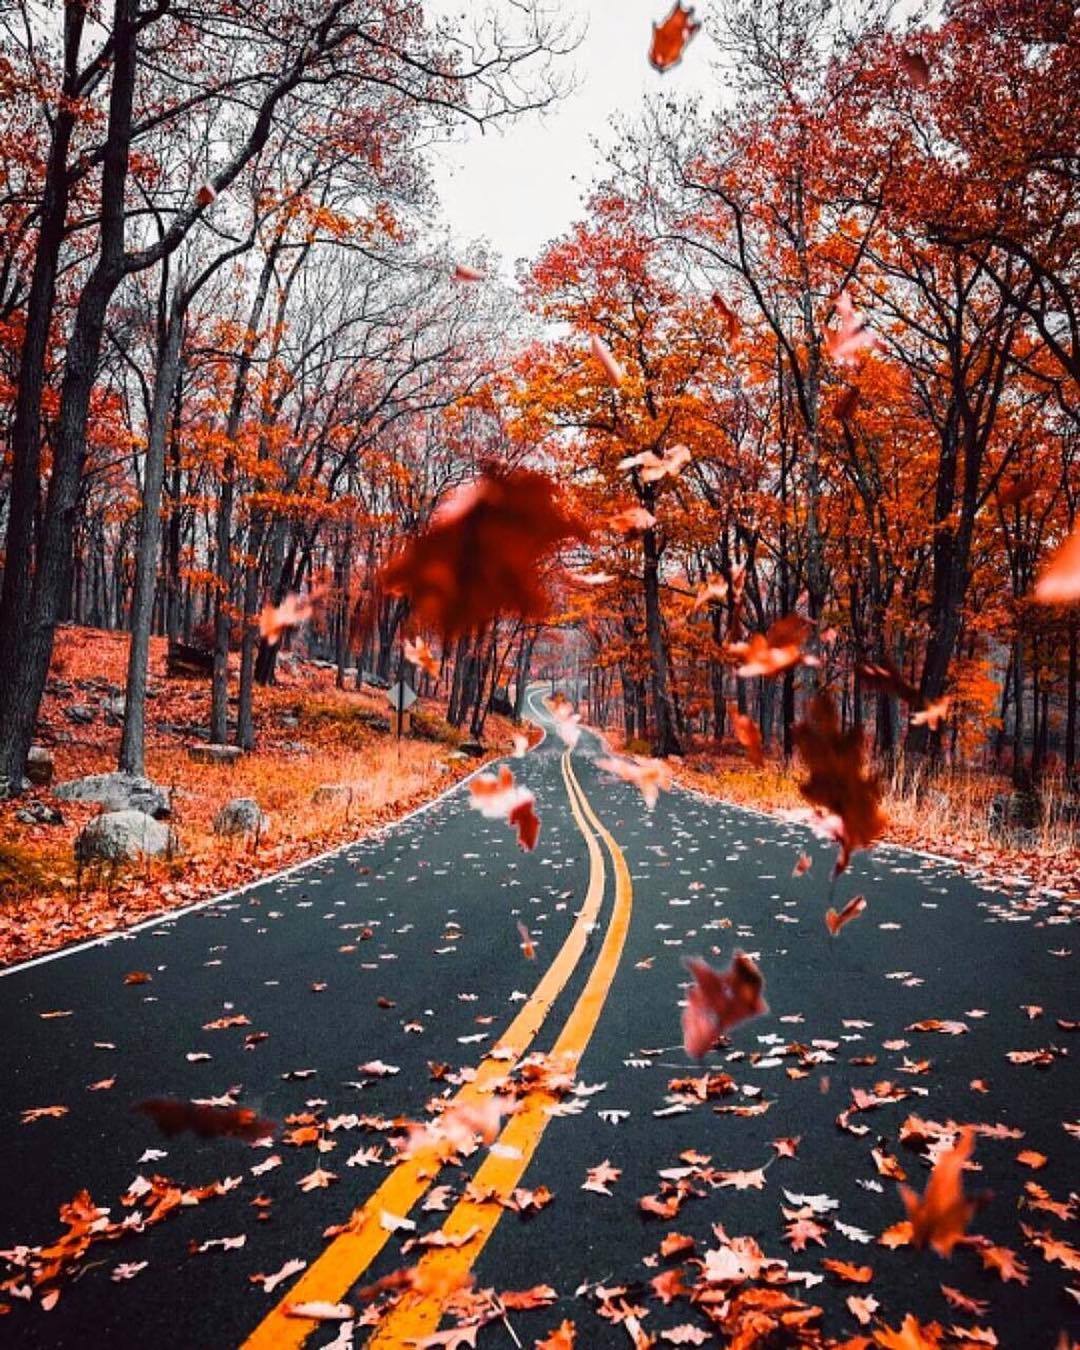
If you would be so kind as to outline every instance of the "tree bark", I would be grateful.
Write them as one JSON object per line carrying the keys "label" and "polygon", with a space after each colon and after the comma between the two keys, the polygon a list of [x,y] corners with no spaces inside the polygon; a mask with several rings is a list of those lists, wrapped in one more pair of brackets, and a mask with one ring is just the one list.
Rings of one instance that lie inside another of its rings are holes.
{"label": "tree bark", "polygon": [[55,113],[43,187],[32,277],[26,306],[26,328],[20,357],[10,442],[11,476],[2,591],[0,595],[0,727],[7,724],[6,703],[16,666],[22,663],[22,633],[31,593],[35,523],[38,514],[41,470],[41,410],[58,264],[66,224],[70,184],[67,158],[75,122],[79,51],[87,10],[83,4],[70,0],[64,6],[64,69],[62,91]]}
{"label": "tree bark", "polygon": [[[659,552],[655,528],[643,531],[643,550],[644,558],[643,579],[645,606],[646,634],[650,655],[650,671],[654,711],[653,753],[660,757],[682,754],[677,730],[674,706],[670,691],[667,656],[663,635],[659,588]],[[651,513],[655,505],[655,493],[650,486],[646,491],[645,509]]]}
{"label": "tree bark", "polygon": [[97,261],[80,296],[69,343],[61,394],[53,466],[46,503],[38,561],[33,580],[24,632],[0,719],[1,754],[0,779],[7,778],[15,790],[19,789],[52,654],[56,623],[69,579],[76,513],[86,453],[86,432],[91,394],[96,377],[107,305],[124,274],[124,197],[129,161],[133,93],[136,73],[135,0],[116,0],[113,28],[114,60],[102,178],[100,244]]}
{"label": "tree bark", "polygon": [[125,691],[125,710],[118,766],[121,771],[141,776],[145,771],[145,712],[149,648],[157,575],[161,528],[160,515],[169,417],[178,376],[184,319],[184,297],[180,285],[175,288],[159,346],[146,454],[131,622],[131,631]]}

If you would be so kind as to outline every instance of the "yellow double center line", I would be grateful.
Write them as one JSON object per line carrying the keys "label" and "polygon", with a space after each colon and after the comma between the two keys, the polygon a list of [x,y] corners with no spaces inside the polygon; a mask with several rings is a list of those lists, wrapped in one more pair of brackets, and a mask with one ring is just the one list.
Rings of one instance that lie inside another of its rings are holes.
{"label": "yellow double center line", "polygon": [[[627,866],[613,838],[597,819],[574,776],[568,751],[562,757],[561,766],[573,815],[586,840],[590,862],[590,877],[585,901],[564,944],[514,1021],[479,1067],[475,1078],[457,1093],[450,1105],[475,1104],[496,1088],[527,1053],[551,1007],[577,967],[599,913],[605,886],[604,861],[591,826],[604,840],[615,870],[616,899],[605,940],[587,983],[554,1047],[553,1056],[564,1058],[569,1069],[575,1066],[592,1034],[619,961],[630,917],[631,887]],[[392,1233],[382,1222],[384,1212],[404,1218],[432,1185],[443,1163],[434,1147],[399,1163],[351,1219],[347,1231],[338,1236],[244,1342],[244,1350],[271,1350],[302,1346],[317,1324],[286,1315],[287,1305],[312,1301],[340,1302],[382,1250]],[[490,1155],[478,1171],[476,1182],[508,1197],[527,1165],[550,1118],[543,1109],[555,1101],[547,1092],[530,1093],[497,1142],[520,1152],[521,1158]],[[415,1326],[437,1326],[442,1301],[406,1297],[380,1330],[372,1344],[384,1347],[408,1343],[400,1338],[420,1336]],[[460,1232],[461,1212],[478,1210],[483,1216],[466,1220],[463,1229],[479,1223],[480,1232],[472,1243],[453,1252],[428,1253],[424,1265],[437,1255],[456,1258],[452,1264],[467,1271],[503,1213],[496,1204],[479,1206],[463,1201],[451,1212],[443,1231]]]}

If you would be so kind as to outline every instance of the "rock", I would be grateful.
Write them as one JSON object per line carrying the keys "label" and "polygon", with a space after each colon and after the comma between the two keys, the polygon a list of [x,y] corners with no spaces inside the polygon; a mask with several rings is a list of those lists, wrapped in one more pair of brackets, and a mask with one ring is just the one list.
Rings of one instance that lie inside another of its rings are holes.
{"label": "rock", "polygon": [[316,804],[351,803],[355,792],[350,784],[325,784],[317,787],[312,795],[312,802]]}
{"label": "rock", "polygon": [[372,671],[364,670],[361,675],[362,683],[371,687],[384,690],[388,690],[391,686],[391,682],[385,678]]}
{"label": "rock", "polygon": [[109,697],[103,700],[102,706],[107,720],[115,724],[123,721],[126,709],[126,699],[123,695]]}
{"label": "rock", "polygon": [[284,729],[291,730],[295,730],[299,728],[300,722],[299,716],[294,713],[284,713],[279,718],[279,725]]}
{"label": "rock", "polygon": [[133,809],[158,819],[167,818],[171,813],[171,804],[168,792],[145,777],[115,772],[89,776],[59,784],[54,789],[54,794],[64,800],[99,802],[110,811]]}
{"label": "rock", "polygon": [[77,837],[75,844],[76,859],[81,863],[100,861],[114,862],[147,856],[151,857],[174,853],[177,847],[176,835],[170,828],[141,811],[128,809],[105,813],[91,820]]}
{"label": "rock", "polygon": [[1037,795],[1032,791],[1018,790],[1010,793],[998,794],[992,799],[988,814],[988,825],[994,833],[1008,834],[1019,831],[1026,833],[1032,831],[1038,825],[1040,814],[1040,804]]}
{"label": "rock", "polygon": [[223,765],[229,765],[235,763],[241,756],[243,752],[238,746],[211,743],[206,745],[192,745],[188,747],[188,755],[191,760],[198,763],[209,763]]}
{"label": "rock", "polygon": [[16,812],[16,819],[25,824],[32,825],[40,824],[47,825],[64,825],[64,817],[60,811],[44,802],[34,801]]}
{"label": "rock", "polygon": [[308,755],[312,753],[310,748],[306,743],[295,741],[288,741],[283,743],[281,748],[284,753],[300,755]]}
{"label": "rock", "polygon": [[80,704],[74,704],[64,708],[64,716],[73,723],[80,725],[88,725],[93,723],[97,717],[94,709],[86,705]]}
{"label": "rock", "polygon": [[232,799],[225,803],[215,816],[213,827],[215,834],[230,836],[265,833],[269,823],[267,816],[261,810],[256,800],[252,798],[240,797]]}
{"label": "rock", "polygon": [[44,747],[35,745],[30,748],[27,759],[26,768],[26,775],[34,786],[49,787],[52,782],[54,770],[54,760],[50,751]]}
{"label": "rock", "polygon": [[466,740],[460,744],[459,748],[462,753],[472,758],[483,758],[488,752],[485,746],[479,742],[474,740]]}

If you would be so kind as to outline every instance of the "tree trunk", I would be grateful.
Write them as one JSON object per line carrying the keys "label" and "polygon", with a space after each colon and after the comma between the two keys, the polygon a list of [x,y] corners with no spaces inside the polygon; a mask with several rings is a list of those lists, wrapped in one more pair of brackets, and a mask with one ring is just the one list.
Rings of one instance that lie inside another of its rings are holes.
{"label": "tree trunk", "polygon": [[1074,618],[1069,626],[1066,723],[1065,740],[1065,769],[1067,780],[1072,784],[1075,771],[1077,708],[1078,662],[1078,625]]}
{"label": "tree trunk", "polygon": [[160,514],[168,423],[175,385],[177,380],[184,319],[182,289],[177,285],[159,343],[157,366],[145,459],[143,492],[131,619],[131,633],[125,690],[125,710],[118,766],[121,771],[142,776],[145,770],[145,711],[150,637],[157,576],[160,536]]}
{"label": "tree trunk", "polygon": [[[225,454],[215,534],[216,580],[214,631],[214,658],[211,696],[210,741],[222,745],[228,738],[228,661],[232,622],[233,571],[231,554],[232,514],[236,487],[237,457],[231,448]],[[233,387],[226,427],[226,440],[231,447],[238,441],[249,376],[258,340],[259,327],[273,275],[276,251],[272,247],[265,258],[252,304]]]}
{"label": "tree trunk", "polygon": [[116,0],[113,29],[114,61],[106,143],[103,158],[101,229],[99,257],[81,294],[68,346],[54,449],[53,466],[46,503],[39,556],[29,600],[25,629],[0,719],[0,779],[7,778],[16,791],[20,786],[49,667],[58,615],[70,577],[76,511],[86,453],[86,432],[91,394],[95,382],[108,303],[123,275],[124,191],[128,171],[132,102],[136,70],[135,0]]}
{"label": "tree trunk", "polygon": [[[655,723],[653,741],[653,753],[660,757],[682,754],[676,724],[675,711],[670,691],[667,656],[663,636],[659,589],[659,554],[655,528],[643,532],[644,569],[643,574],[647,642],[650,654],[650,669]],[[655,504],[655,495],[651,487],[646,492],[645,509],[651,513]]]}
{"label": "tree trunk", "polygon": [[70,186],[67,157],[76,118],[79,51],[87,10],[85,5],[69,0],[64,7],[64,69],[62,95],[56,108],[43,186],[33,271],[26,307],[26,327],[21,350],[10,441],[11,475],[2,590],[0,594],[0,726],[7,726],[7,696],[16,667],[23,663],[23,631],[31,592],[35,523],[38,517],[40,484],[41,409],[58,263],[66,223]]}

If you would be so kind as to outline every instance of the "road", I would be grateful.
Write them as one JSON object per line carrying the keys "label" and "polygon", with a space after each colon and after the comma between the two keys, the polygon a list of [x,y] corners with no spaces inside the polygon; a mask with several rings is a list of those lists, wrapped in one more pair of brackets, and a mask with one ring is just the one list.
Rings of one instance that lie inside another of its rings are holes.
{"label": "road", "polygon": [[[873,1295],[880,1320],[897,1327],[907,1312],[947,1325],[994,1327],[1001,1346],[1050,1347],[1077,1318],[1065,1286],[1080,1280],[1029,1242],[1019,1225],[1076,1241],[1067,1214],[1017,1208],[1032,1181],[1060,1206],[1077,1187],[1079,1080],[1060,1019],[1077,1018],[1077,940],[1057,897],[977,883],[943,861],[885,847],[857,857],[833,901],[865,893],[869,909],[834,940],[823,926],[832,854],[799,827],[675,790],[648,813],[636,791],[595,767],[596,742],[587,734],[571,757],[552,734],[513,769],[536,796],[543,832],[533,854],[519,851],[512,830],[469,809],[463,787],[395,826],[299,869],[128,936],[8,972],[1,978],[0,1247],[8,1250],[3,1345],[205,1347],[406,1346],[454,1324],[433,1289],[468,1277],[499,1294],[550,1285],[555,1301],[509,1311],[480,1332],[477,1346],[531,1346],[569,1317],[578,1325],[578,1347],[632,1345],[632,1328],[599,1314],[634,1307],[646,1333],[709,1322],[685,1296],[665,1303],[646,1282],[681,1263],[686,1286],[705,1279],[701,1259],[733,1237],[749,1237],[797,1276],[786,1292],[824,1311],[818,1326],[839,1341],[860,1331],[846,1299]],[[993,1192],[970,1229],[1023,1259],[1030,1283],[1002,1279],[972,1245],[948,1259],[876,1239],[905,1216],[895,1183],[872,1153],[922,1191],[929,1165],[897,1136],[906,1117],[1007,1128],[979,1134],[969,1189]],[[533,1055],[567,1073],[526,1093],[495,1145],[444,1166],[396,1161],[390,1140],[438,1094],[476,1099]],[[706,1067],[730,1076],[727,1095],[701,1100],[706,1071],[682,1052],[678,1013],[688,954],[725,966],[738,945],[763,967],[770,1014],[736,1029]],[[284,1317],[286,1301],[340,1301],[424,1255],[401,1244],[441,1228],[469,1239],[425,1254],[428,1293],[409,1292],[376,1332]],[[279,1124],[272,1144],[163,1135],[132,1104],[154,1096],[239,1102]],[[115,1225],[27,1299],[20,1247],[49,1247],[65,1230],[57,1211],[84,1190]],[[805,1216],[810,1196],[822,1237],[799,1253],[786,1241],[783,1208]],[[641,1213],[638,1199],[682,1190],[680,1211],[667,1220]],[[870,1283],[846,1284],[822,1259],[872,1267]],[[981,1316],[949,1307],[942,1283],[988,1304]],[[610,1195],[581,1189],[590,1168],[611,1163]],[[876,1101],[838,1128],[837,1116],[877,1084]],[[673,1258],[658,1254],[670,1231],[694,1240]],[[268,1292],[262,1280],[292,1261],[307,1264]],[[908,1029],[925,1018],[964,1025],[951,1033]],[[1046,1064],[1010,1062],[1008,1052],[1042,1050]],[[536,940],[535,962],[522,953],[519,919]],[[815,858],[810,873],[791,877],[803,849]],[[1024,1150],[1046,1157],[1037,1171],[1017,1160]],[[772,1143],[798,1137],[793,1158]],[[358,1211],[349,1231],[323,1236]]]}

